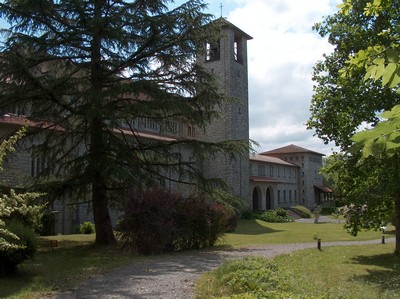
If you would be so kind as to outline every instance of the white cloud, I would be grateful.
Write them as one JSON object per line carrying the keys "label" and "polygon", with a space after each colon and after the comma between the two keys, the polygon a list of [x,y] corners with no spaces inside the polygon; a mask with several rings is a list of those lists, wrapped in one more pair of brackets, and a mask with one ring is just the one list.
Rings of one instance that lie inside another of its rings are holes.
{"label": "white cloud", "polygon": [[250,114],[250,138],[260,143],[261,147],[258,151],[263,151],[293,143],[326,154],[331,152],[331,146],[324,145],[322,141],[313,136],[313,132],[307,130],[305,124],[310,115],[309,109],[311,100],[313,83],[311,79],[312,68],[318,60],[322,59],[322,54],[333,50],[325,39],[320,38],[317,33],[312,31],[313,24],[321,21],[323,17],[334,13],[340,0],[276,0],[272,1],[258,0],[226,0],[228,8],[235,2],[237,7],[229,12],[227,19],[253,37],[254,39],[248,42]]}

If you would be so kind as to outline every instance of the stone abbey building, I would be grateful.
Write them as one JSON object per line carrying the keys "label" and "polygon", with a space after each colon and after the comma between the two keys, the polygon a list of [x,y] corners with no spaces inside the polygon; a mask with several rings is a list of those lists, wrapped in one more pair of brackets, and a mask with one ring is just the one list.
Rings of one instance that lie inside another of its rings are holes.
{"label": "stone abbey building", "polygon": [[[246,201],[249,209],[258,210],[275,209],[279,207],[289,207],[299,204],[311,208],[328,200],[331,190],[323,186],[322,178],[318,171],[322,164],[322,154],[293,145],[283,147],[258,154],[251,154],[240,157],[234,161],[224,156],[216,157],[205,162],[201,168],[206,177],[224,179],[232,188],[232,192]],[[247,43],[252,37],[225,19],[221,19],[223,23],[222,30],[222,37],[218,43],[206,44],[206,56],[198,58],[208,71],[216,75],[219,80],[220,92],[237,100],[233,103],[226,104],[221,109],[222,117],[213,122],[204,132],[188,125],[177,122],[170,126],[171,130],[166,134],[162,132],[159,125],[154,120],[142,118],[133,120],[131,123],[143,138],[163,138],[167,141],[171,138],[192,138],[204,141],[216,142],[226,140],[249,140],[249,109]],[[0,175],[1,185],[14,186],[18,185],[18,180],[30,177],[35,177],[43,162],[34,157],[27,151],[13,153],[13,158],[9,159]],[[57,212],[56,232],[63,233],[71,233],[80,223],[91,220],[90,206],[67,205],[67,200],[61,200],[51,207]],[[27,118],[16,111],[11,111],[0,115],[0,138],[7,136],[21,126],[31,124]],[[175,191],[177,186],[170,183],[166,187]]]}

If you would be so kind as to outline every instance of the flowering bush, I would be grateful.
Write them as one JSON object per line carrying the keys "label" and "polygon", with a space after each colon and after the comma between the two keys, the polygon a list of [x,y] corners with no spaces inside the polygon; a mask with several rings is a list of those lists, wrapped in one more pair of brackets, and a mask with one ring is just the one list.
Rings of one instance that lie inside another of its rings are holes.
{"label": "flowering bush", "polygon": [[278,209],[280,210],[270,210],[262,212],[256,213],[255,216],[258,219],[266,222],[275,223],[279,223],[292,222],[295,220],[289,216],[288,216],[286,211],[284,210],[286,214],[286,217],[283,213],[282,210]]}
{"label": "flowering bush", "polygon": [[[27,217],[30,215],[37,215],[44,205],[32,205],[28,203],[42,195],[38,193],[31,193],[17,194],[14,190],[10,190],[9,194],[4,194],[0,196],[0,275],[15,270],[16,265],[23,261],[25,259],[33,256],[35,250],[31,246],[35,246],[30,233],[19,225],[14,223],[12,224],[8,223],[11,217],[15,213],[23,217]],[[6,152],[11,152],[14,150],[13,146],[23,134],[25,130],[22,130],[8,140],[3,141],[0,145],[0,167]]]}

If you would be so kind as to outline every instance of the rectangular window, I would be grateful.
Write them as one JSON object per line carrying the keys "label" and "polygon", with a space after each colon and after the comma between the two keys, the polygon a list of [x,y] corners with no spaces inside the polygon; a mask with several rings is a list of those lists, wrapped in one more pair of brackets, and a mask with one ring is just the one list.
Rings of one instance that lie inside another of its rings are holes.
{"label": "rectangular window", "polygon": [[33,157],[32,155],[31,162],[31,176],[33,177],[37,177],[44,176],[44,173],[47,166],[47,162],[45,158],[41,157]]}
{"label": "rectangular window", "polygon": [[212,61],[219,60],[220,58],[220,47],[219,42],[214,42],[216,43],[206,43],[206,55],[205,60],[208,61]]}
{"label": "rectangular window", "polygon": [[265,169],[264,165],[258,165],[258,176],[265,176]]}
{"label": "rectangular window", "polygon": [[160,130],[160,126],[158,122],[153,119],[149,118],[147,118],[143,117],[139,119],[139,128],[151,131],[159,132]]}
{"label": "rectangular window", "polygon": [[187,133],[187,135],[190,137],[194,137],[192,138],[196,137],[196,133],[195,128],[194,126],[188,125],[187,130],[188,128]]}
{"label": "rectangular window", "polygon": [[240,36],[235,36],[234,39],[234,60],[240,63],[243,63],[242,44],[242,40]]}

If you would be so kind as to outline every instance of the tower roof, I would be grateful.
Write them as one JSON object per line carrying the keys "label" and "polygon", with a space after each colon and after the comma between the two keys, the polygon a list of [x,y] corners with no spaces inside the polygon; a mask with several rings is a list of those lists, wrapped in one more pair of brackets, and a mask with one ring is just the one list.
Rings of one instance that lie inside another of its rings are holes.
{"label": "tower roof", "polygon": [[221,17],[217,19],[216,22],[220,22],[223,29],[224,28],[228,28],[232,29],[232,30],[237,32],[244,36],[247,40],[249,40],[253,39],[253,37],[246,33],[242,30],[230,22],[226,19],[222,17]]}
{"label": "tower roof", "polygon": [[295,145],[291,144],[290,145],[279,148],[264,152],[260,153],[262,155],[271,155],[286,154],[305,153],[310,153],[319,155],[323,156],[325,155],[314,151],[312,151]]}

